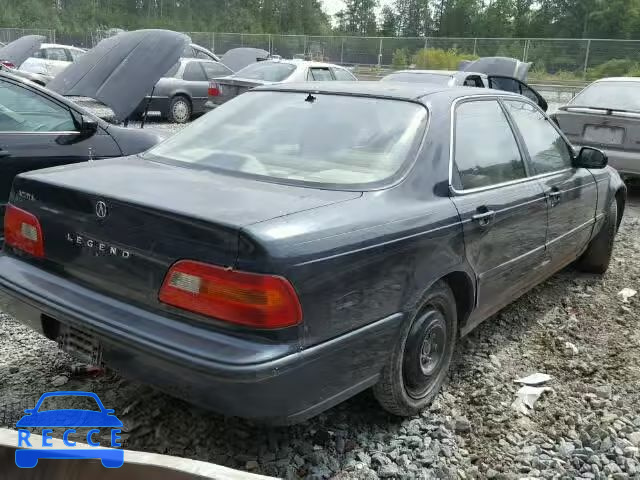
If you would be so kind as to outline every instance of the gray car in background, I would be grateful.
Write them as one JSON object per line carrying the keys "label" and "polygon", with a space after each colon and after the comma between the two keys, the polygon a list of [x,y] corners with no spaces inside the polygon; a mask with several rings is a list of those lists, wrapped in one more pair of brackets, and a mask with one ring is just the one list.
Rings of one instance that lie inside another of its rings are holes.
{"label": "gray car in background", "polygon": [[221,63],[215,61],[189,58],[183,58],[158,81],[151,95],[149,95],[141,102],[136,111],[137,116],[143,115],[147,106],[149,112],[159,112],[162,117],[176,123],[186,123],[195,115],[206,113],[205,105],[208,99],[209,84],[211,80],[233,74],[233,71]]}
{"label": "gray car in background", "polygon": [[640,179],[640,78],[624,77],[620,78],[606,78],[595,82],[588,86],[567,104],[559,109],[552,117],[560,127],[567,137],[576,147],[591,146],[601,149],[608,155],[610,165],[618,170],[623,178]]}

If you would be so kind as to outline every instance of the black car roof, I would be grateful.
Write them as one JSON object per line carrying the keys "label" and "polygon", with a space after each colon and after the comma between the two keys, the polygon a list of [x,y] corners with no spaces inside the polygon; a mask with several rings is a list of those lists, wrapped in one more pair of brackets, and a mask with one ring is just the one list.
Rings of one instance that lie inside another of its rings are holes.
{"label": "black car roof", "polygon": [[447,92],[451,98],[455,98],[473,95],[516,95],[511,93],[491,89],[455,86],[451,87],[425,83],[384,82],[374,81],[328,81],[326,82],[309,82],[276,84],[257,87],[253,91],[292,91],[378,97],[414,101],[419,101],[425,97],[438,93]]}

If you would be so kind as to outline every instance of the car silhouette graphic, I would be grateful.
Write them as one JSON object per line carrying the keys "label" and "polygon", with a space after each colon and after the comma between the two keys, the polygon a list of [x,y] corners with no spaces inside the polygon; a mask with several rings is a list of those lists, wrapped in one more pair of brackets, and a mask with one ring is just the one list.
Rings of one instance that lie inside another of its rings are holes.
{"label": "car silhouette graphic", "polygon": [[[113,414],[114,410],[105,408],[96,393],[87,392],[61,391],[45,393],[41,396],[34,408],[25,410],[26,415],[17,422],[16,426],[20,428],[27,427],[102,427],[117,428],[123,426],[122,422]],[[40,412],[38,411],[45,399],[51,397],[61,397],[64,396],[89,397],[94,399],[101,411],[86,410],[84,409],[58,409]]]}
{"label": "car silhouette graphic", "polygon": [[[16,424],[17,428],[34,427],[40,428],[59,427],[94,427],[117,428],[123,426],[122,422],[113,414],[114,410],[105,408],[97,395],[91,392],[62,391],[46,393],[41,396],[33,409],[26,409],[25,414]],[[90,448],[77,448],[71,447],[63,449],[43,448],[29,448],[17,449],[15,453],[16,465],[21,468],[32,468],[36,466],[39,459],[100,459],[103,466],[107,468],[117,468],[122,466],[124,462],[124,450],[118,449],[94,447]],[[91,397],[99,407],[99,411],[80,409],[57,409],[40,412],[39,410],[44,400],[50,397]]]}

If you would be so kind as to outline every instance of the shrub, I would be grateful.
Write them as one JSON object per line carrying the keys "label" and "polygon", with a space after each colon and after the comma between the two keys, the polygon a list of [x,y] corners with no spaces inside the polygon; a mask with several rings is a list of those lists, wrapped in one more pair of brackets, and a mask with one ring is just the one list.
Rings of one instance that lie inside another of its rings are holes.
{"label": "shrub", "polygon": [[626,59],[612,59],[602,64],[592,68],[587,71],[587,80],[595,80],[607,77],[613,77],[628,76],[630,72],[638,70],[638,63],[632,60]]}
{"label": "shrub", "polygon": [[408,49],[405,48],[401,49],[396,49],[394,53],[393,52],[392,63],[393,67],[398,68],[404,68],[408,65],[409,59],[409,54]]}
{"label": "shrub", "polygon": [[440,49],[428,49],[420,49],[413,57],[413,62],[417,68],[422,69],[449,70],[457,70],[460,63],[465,60],[473,60],[479,57],[469,54],[460,53],[457,49],[444,50]]}

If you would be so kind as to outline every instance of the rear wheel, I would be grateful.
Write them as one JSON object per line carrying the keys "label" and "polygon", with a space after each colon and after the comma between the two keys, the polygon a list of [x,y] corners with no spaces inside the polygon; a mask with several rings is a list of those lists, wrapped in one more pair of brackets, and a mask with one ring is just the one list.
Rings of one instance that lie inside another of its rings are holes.
{"label": "rear wheel", "polygon": [[577,267],[584,272],[598,274],[604,274],[607,270],[609,266],[611,258],[615,236],[617,231],[617,224],[618,220],[617,213],[617,203],[614,199],[609,207],[605,222],[598,234],[592,239],[587,249],[577,263]]}
{"label": "rear wheel", "polygon": [[191,103],[187,97],[181,96],[176,96],[171,100],[168,113],[168,120],[172,122],[182,124],[187,122],[191,119],[192,109]]}
{"label": "rear wheel", "polygon": [[374,387],[374,394],[383,408],[393,414],[401,416],[409,416],[417,414],[431,403],[439,391],[446,378],[454,351],[457,334],[457,316],[455,298],[449,286],[444,281],[439,281],[425,293],[415,309],[398,342],[395,346],[388,364],[384,369],[380,381]]}

